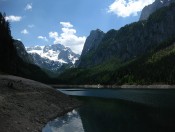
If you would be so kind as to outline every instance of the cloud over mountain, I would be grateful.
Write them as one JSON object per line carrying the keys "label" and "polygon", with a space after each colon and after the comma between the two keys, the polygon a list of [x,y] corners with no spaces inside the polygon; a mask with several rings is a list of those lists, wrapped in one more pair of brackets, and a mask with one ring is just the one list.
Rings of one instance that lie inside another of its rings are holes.
{"label": "cloud over mountain", "polygon": [[47,42],[48,41],[47,37],[42,36],[38,36],[37,38],[43,40]]}
{"label": "cloud over mountain", "polygon": [[60,23],[62,27],[62,32],[59,36],[57,32],[49,32],[49,37],[54,39],[54,44],[58,44],[58,43],[62,44],[67,47],[71,48],[74,52],[79,53],[81,53],[83,46],[85,42],[86,38],[85,36],[80,37],[76,35],[76,29],[74,29],[72,24],[69,22],[60,22]]}
{"label": "cloud over mountain", "polygon": [[124,0],[115,0],[108,8],[108,12],[111,13],[113,13],[120,17],[123,17],[136,16],[138,13],[139,12],[147,5],[148,5],[154,2],[156,0],[128,0],[130,1]]}

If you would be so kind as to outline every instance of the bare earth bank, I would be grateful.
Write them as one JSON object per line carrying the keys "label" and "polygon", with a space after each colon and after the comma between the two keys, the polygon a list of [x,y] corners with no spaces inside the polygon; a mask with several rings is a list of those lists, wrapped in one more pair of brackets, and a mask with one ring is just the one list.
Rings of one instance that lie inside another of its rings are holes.
{"label": "bare earth bank", "polygon": [[58,116],[60,116],[73,109],[79,106],[80,106],[80,102],[61,93],[49,86],[38,82],[23,78],[9,75],[0,75],[0,131],[3,132],[36,132],[41,131],[43,126],[50,120]]}

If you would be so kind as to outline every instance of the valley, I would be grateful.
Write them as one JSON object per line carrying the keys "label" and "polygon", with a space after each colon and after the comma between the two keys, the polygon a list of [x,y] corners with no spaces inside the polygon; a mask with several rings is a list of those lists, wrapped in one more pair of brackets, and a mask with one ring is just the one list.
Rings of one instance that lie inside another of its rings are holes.
{"label": "valley", "polygon": [[[12,7],[9,0],[2,0],[0,3],[0,130],[3,132],[59,132],[101,132],[111,131],[128,132],[130,131],[171,132],[175,130],[173,123],[175,118],[174,110],[175,86],[175,0],[156,0],[144,1],[140,0],[136,1],[132,0],[113,0],[113,3],[93,1],[93,6],[91,0],[82,2],[76,4],[69,1],[40,2],[33,1],[27,4],[23,1],[11,2],[16,6]],[[17,16],[9,14],[14,12],[21,15]],[[8,10],[10,6],[13,12]],[[108,5],[107,12],[105,6]],[[58,27],[54,26],[59,23]],[[7,11],[7,16],[4,12]]]}

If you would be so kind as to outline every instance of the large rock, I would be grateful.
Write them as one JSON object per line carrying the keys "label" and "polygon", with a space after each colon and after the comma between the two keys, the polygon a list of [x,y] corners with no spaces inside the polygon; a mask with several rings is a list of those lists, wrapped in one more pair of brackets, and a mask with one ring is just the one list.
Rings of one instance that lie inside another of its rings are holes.
{"label": "large rock", "polygon": [[47,85],[34,81],[26,79],[19,77],[7,75],[0,75],[0,131],[3,132],[39,132],[41,131],[43,126],[49,121],[68,112],[77,107],[80,105],[80,102],[59,92],[55,89],[54,89]]}

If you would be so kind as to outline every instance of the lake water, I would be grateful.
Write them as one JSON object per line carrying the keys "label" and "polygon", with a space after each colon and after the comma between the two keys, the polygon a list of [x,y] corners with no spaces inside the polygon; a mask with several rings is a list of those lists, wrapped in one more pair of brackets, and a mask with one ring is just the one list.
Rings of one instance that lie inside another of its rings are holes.
{"label": "lake water", "polygon": [[167,90],[143,89],[140,90],[136,89],[58,89],[62,92],[71,96],[73,96],[83,101],[84,105],[78,109],[72,111],[68,113],[64,116],[51,121],[43,128],[42,132],[175,132],[175,90],[171,89]]}

